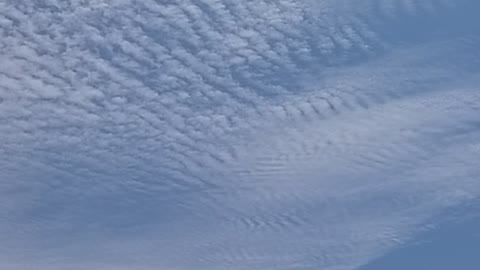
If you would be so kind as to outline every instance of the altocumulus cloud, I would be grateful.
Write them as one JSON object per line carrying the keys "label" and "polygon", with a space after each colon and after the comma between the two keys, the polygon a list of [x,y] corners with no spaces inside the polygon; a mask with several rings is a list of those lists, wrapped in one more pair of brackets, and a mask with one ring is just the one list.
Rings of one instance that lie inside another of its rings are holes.
{"label": "altocumulus cloud", "polygon": [[357,269],[441,223],[445,212],[480,199],[480,90],[480,23],[475,13],[480,6],[475,0],[318,0],[261,0],[257,1],[199,0],[155,1],[115,0],[3,0],[0,7],[0,269],[230,269]]}

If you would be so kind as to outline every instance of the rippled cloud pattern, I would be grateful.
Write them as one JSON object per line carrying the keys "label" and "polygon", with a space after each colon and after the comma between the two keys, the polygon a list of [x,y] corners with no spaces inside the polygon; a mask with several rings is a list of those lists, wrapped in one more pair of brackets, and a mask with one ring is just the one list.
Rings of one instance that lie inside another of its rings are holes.
{"label": "rippled cloud pattern", "polygon": [[[398,249],[401,261],[409,261],[408,247],[455,231],[437,228],[468,228],[470,244],[463,254],[480,247],[480,231],[472,223],[480,214],[480,36],[479,1],[473,0],[33,0],[1,0],[0,9],[0,269],[25,270],[43,269],[58,270],[254,270],[315,270],[394,269],[381,263]],[[442,252],[449,245],[462,246],[466,241],[441,240]]]}

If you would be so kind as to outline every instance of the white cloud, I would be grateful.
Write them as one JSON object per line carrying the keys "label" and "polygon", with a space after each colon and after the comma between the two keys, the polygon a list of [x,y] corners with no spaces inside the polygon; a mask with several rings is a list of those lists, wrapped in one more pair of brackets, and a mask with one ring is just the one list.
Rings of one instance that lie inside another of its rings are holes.
{"label": "white cloud", "polygon": [[[402,0],[362,1],[231,1],[215,0],[162,2],[154,1],[4,1],[0,6],[0,195],[7,202],[0,205],[0,267],[12,269],[118,269],[122,267],[140,269],[353,269],[413,237],[444,209],[478,198],[480,185],[475,181],[479,124],[478,66],[478,31],[455,15],[472,9],[473,1],[428,0],[423,2]],[[401,26],[413,22],[433,22],[452,20],[445,33],[434,32],[435,24],[405,29]]]}

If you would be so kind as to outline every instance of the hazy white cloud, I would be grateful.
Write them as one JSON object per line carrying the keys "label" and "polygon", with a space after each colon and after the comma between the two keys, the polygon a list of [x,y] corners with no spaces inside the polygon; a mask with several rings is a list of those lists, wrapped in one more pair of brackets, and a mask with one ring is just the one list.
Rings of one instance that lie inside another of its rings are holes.
{"label": "hazy white cloud", "polygon": [[17,1],[0,2],[0,197],[0,268],[17,269],[251,269],[355,269],[441,222],[437,217],[447,210],[479,198],[480,190],[476,160],[480,159],[480,93],[478,89],[480,62],[480,33],[475,26],[475,1],[423,0],[314,1],[306,0],[246,1],[215,0],[183,1]]}

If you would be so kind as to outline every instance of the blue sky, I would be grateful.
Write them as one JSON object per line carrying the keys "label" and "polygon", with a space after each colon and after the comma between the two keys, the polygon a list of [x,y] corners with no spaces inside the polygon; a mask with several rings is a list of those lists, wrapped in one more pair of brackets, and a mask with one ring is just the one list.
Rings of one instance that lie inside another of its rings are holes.
{"label": "blue sky", "polygon": [[103,270],[150,269],[173,270],[314,269],[339,270],[416,269],[474,269],[480,262],[474,251],[479,250],[480,146],[480,22],[477,15],[480,3],[473,0],[261,0],[257,1],[205,0],[158,1],[154,0],[6,0],[0,2],[0,269]]}

